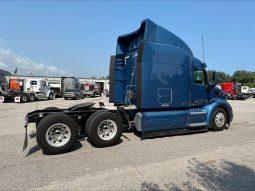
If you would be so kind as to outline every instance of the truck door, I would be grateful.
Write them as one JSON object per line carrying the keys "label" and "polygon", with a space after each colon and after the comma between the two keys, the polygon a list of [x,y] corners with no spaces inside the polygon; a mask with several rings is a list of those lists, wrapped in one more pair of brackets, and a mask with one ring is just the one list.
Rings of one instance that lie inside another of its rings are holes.
{"label": "truck door", "polygon": [[47,97],[47,86],[46,81],[41,81],[41,94],[43,97]]}
{"label": "truck door", "polygon": [[191,96],[190,103],[190,107],[200,107],[206,105],[208,97],[207,94],[207,82],[206,73],[204,69],[198,67],[194,67],[192,71],[191,82],[191,92],[190,90]]}
{"label": "truck door", "polygon": [[186,121],[186,128],[201,128],[206,126],[207,125],[206,121],[207,117],[207,110],[202,106],[206,105],[208,99],[207,92],[207,82],[206,73],[204,69],[195,66],[191,72],[191,83],[190,96],[191,94],[190,101],[190,107],[188,111],[187,110]]}

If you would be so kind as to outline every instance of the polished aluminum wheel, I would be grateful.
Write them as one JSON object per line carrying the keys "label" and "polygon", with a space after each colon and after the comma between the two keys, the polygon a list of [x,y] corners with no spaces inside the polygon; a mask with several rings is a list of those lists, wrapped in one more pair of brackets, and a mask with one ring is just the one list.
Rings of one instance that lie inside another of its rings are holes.
{"label": "polished aluminum wheel", "polygon": [[99,124],[98,129],[98,136],[103,140],[110,140],[115,137],[115,136],[117,132],[117,124],[112,120],[108,119],[103,121]]}
{"label": "polished aluminum wheel", "polygon": [[220,112],[216,114],[215,119],[215,123],[217,127],[222,127],[225,123],[225,117],[223,113]]}
{"label": "polished aluminum wheel", "polygon": [[48,128],[48,129],[46,133],[46,137],[47,143],[54,147],[59,147],[64,145],[70,140],[71,134],[70,128],[66,125],[62,123],[57,123]]}

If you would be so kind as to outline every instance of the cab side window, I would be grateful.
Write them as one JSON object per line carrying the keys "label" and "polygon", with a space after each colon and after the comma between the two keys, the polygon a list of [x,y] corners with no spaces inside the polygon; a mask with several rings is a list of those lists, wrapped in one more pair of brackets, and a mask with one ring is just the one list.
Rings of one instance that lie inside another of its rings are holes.
{"label": "cab side window", "polygon": [[194,69],[193,72],[193,79],[194,83],[200,85],[204,85],[205,83],[205,75],[203,70],[199,69]]}
{"label": "cab side window", "polygon": [[30,81],[30,85],[37,85],[37,81]]}

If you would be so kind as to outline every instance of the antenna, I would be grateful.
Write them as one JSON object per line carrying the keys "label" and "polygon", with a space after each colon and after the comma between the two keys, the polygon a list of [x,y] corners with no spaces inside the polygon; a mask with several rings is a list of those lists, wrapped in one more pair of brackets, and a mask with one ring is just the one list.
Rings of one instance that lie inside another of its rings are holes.
{"label": "antenna", "polygon": [[204,62],[204,35],[202,35],[202,54],[203,64]]}

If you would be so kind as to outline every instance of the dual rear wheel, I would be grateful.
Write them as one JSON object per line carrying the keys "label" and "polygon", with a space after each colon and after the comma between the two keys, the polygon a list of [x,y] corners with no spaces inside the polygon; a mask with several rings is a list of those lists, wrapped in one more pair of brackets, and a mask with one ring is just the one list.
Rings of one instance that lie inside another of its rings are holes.
{"label": "dual rear wheel", "polygon": [[[39,146],[45,154],[57,154],[67,152],[73,149],[75,144],[78,140],[78,124],[70,117],[60,112],[50,114],[42,119],[38,124],[37,127],[36,139]],[[102,111],[98,111],[90,116],[86,124],[86,132],[88,136],[94,145],[98,147],[106,147],[111,146],[117,144],[122,134],[122,124],[120,118],[115,114],[110,112]],[[51,110],[52,108],[48,108]]]}
{"label": "dual rear wheel", "polygon": [[122,134],[123,130],[121,119],[115,114],[110,112],[104,111],[100,111],[91,115],[88,120],[86,124],[86,129],[88,137],[89,137],[94,145],[98,147],[105,147],[112,146],[118,143],[119,140]]}

